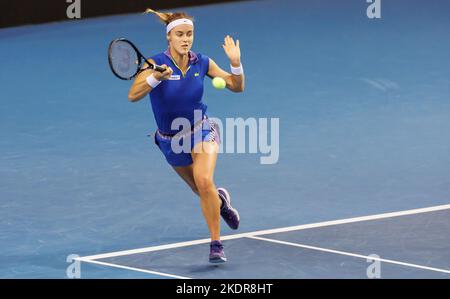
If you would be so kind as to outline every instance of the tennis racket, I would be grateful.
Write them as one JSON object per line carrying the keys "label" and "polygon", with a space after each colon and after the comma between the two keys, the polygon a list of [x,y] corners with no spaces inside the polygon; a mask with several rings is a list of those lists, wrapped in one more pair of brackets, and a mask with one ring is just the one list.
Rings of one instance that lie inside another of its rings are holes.
{"label": "tennis racket", "polygon": [[[124,38],[119,38],[114,40],[109,44],[108,51],[108,57],[109,65],[114,75],[123,80],[130,80],[135,77],[139,73],[147,69],[152,69],[161,72],[166,71],[163,67],[153,64],[146,59],[132,42]],[[143,69],[142,67],[145,62],[149,65]]]}

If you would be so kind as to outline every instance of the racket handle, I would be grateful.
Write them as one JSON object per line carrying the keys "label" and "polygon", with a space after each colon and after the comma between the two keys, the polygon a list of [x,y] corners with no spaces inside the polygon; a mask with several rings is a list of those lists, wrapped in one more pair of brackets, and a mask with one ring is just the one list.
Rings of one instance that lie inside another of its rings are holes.
{"label": "racket handle", "polygon": [[156,65],[154,66],[154,70],[155,70],[159,72],[163,72],[167,69],[166,68]]}

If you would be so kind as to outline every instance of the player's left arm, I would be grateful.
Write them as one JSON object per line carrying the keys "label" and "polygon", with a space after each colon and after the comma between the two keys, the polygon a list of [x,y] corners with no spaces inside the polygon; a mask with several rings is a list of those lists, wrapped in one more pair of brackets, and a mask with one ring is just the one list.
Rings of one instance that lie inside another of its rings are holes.
{"label": "player's left arm", "polygon": [[[245,78],[243,73],[239,75],[232,74],[227,72],[222,69],[211,59],[209,59],[209,67],[207,75],[212,78],[216,77],[220,77],[224,79],[226,83],[226,87],[230,90],[236,92],[243,92],[245,85]],[[232,37],[226,36],[224,40],[224,45],[222,45],[226,54],[230,60],[231,66],[238,68],[241,64],[240,56],[239,39],[235,43]]]}

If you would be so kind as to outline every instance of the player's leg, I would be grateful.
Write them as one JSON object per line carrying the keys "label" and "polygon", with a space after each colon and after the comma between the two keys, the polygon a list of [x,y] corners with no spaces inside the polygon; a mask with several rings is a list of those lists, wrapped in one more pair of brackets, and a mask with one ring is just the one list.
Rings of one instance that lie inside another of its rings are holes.
{"label": "player's leg", "polygon": [[215,142],[201,142],[195,145],[192,155],[193,161],[193,173],[195,182],[200,195],[200,198],[203,214],[210,230],[211,238],[209,261],[212,263],[222,263],[227,261],[220,238],[220,212],[221,202],[213,179],[219,145]]}
{"label": "player's leg", "polygon": [[[221,200],[221,206],[220,213],[223,218],[230,228],[237,229],[239,225],[240,220],[238,211],[231,206],[231,197],[228,191],[224,187],[220,187],[216,189]],[[177,167],[173,167],[177,173],[186,183],[191,189],[194,193],[200,197],[195,181],[193,173],[193,165]]]}
{"label": "player's leg", "polygon": [[218,144],[214,142],[198,142],[195,146],[192,154],[193,164],[192,163],[194,181],[200,196],[200,200],[202,211],[210,231],[212,241],[216,240],[220,240],[220,212],[221,202],[215,185],[213,179],[216,164],[218,149]]}

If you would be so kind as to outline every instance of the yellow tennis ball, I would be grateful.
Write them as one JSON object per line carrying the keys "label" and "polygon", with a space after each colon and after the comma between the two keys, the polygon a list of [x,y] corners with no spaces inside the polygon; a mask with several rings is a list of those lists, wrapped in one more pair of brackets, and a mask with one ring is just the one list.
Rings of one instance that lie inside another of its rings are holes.
{"label": "yellow tennis ball", "polygon": [[222,89],[226,87],[226,83],[224,79],[220,77],[214,77],[212,81],[212,85],[217,89]]}

